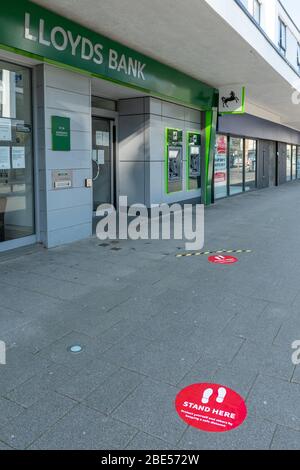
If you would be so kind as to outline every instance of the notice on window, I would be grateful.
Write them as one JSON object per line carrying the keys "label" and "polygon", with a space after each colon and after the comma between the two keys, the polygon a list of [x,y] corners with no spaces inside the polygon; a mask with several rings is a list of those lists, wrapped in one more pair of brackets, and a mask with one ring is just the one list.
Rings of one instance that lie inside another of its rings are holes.
{"label": "notice on window", "polygon": [[109,147],[110,143],[110,132],[96,131],[96,145],[99,146]]}
{"label": "notice on window", "polygon": [[11,169],[10,158],[10,147],[0,147],[0,170],[4,170]]}
{"label": "notice on window", "polygon": [[103,132],[103,138],[102,136],[103,142],[102,146],[109,147],[110,143],[110,133],[108,132]]}
{"label": "notice on window", "polygon": [[24,169],[25,167],[25,147],[12,147],[12,165],[13,169]]}
{"label": "notice on window", "polygon": [[11,120],[6,118],[0,118],[0,141],[9,141],[9,143],[12,139],[12,131]]}
{"label": "notice on window", "polygon": [[96,145],[98,146],[102,146],[103,144],[103,139],[102,135],[103,135],[102,131],[96,131]]}
{"label": "notice on window", "polygon": [[102,165],[105,164],[105,151],[103,150],[98,150],[98,164]]}

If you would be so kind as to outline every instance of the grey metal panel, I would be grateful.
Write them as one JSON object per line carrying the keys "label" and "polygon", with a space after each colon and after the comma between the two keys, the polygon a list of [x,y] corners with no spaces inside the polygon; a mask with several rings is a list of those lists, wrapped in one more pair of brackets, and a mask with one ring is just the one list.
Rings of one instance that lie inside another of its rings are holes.
{"label": "grey metal panel", "polygon": [[258,189],[267,188],[269,185],[269,159],[270,157],[269,142],[261,140],[258,143],[257,167],[257,185]]}
{"label": "grey metal panel", "polygon": [[51,150],[47,150],[47,169],[74,169],[72,168],[81,169],[91,169],[91,150],[72,150],[72,152],[62,152],[58,151],[56,152]]}
{"label": "grey metal panel", "polygon": [[278,184],[282,184],[286,183],[286,179],[287,157],[287,148],[286,144],[280,143],[278,145]]}
{"label": "grey metal panel", "polygon": [[271,187],[277,185],[277,156],[276,149],[277,151],[276,143],[274,142],[269,142],[269,151],[270,149],[269,158],[269,186]]}
{"label": "grey metal panel", "polygon": [[122,100],[119,100],[118,105],[119,116],[123,116],[129,115],[144,114],[145,112],[145,104],[144,97],[140,97],[142,98],[134,98]]}
{"label": "grey metal panel", "polygon": [[[43,102],[39,103],[39,117],[45,121],[38,134],[39,156],[40,170],[45,169],[45,171],[39,173],[45,180],[40,187],[41,214],[42,225],[41,223],[42,240],[48,247],[71,242],[91,235],[92,229],[92,190],[84,187],[84,180],[91,175],[91,115],[90,92],[90,78],[80,76],[75,73],[55,68],[47,65],[44,69],[44,79],[39,88],[39,92],[44,98]],[[51,147],[51,115],[67,116],[71,118],[71,152],[52,152]],[[74,175],[73,185],[71,189],[53,191],[51,178],[52,170],[58,169],[72,170]],[[46,134],[46,139],[42,136]]]}
{"label": "grey metal panel", "polygon": [[120,161],[145,161],[145,115],[133,115],[131,116],[121,116],[119,119],[119,155]]}
{"label": "grey metal panel", "polygon": [[46,86],[56,88],[62,90],[68,91],[72,90],[79,94],[90,96],[90,82],[86,78],[86,77],[80,74],[76,74],[70,71],[55,67],[51,66],[45,65],[46,77]]}
{"label": "grey metal panel", "polygon": [[185,121],[195,123],[200,125],[201,117],[201,112],[197,110],[189,108],[185,108]]}
{"label": "grey metal panel", "polygon": [[145,160],[156,161],[164,161],[164,155],[165,133],[165,126],[162,120],[161,116],[151,115],[149,121],[149,131],[150,149],[150,153]]}
{"label": "grey metal panel", "polygon": [[120,161],[119,168],[120,175],[119,190],[119,196],[128,196],[128,204],[140,203],[145,204],[145,162],[128,162]]}
{"label": "grey metal panel", "polygon": [[176,104],[163,101],[162,104],[162,114],[164,117],[168,117],[184,121],[185,119],[185,108],[182,106]]}
{"label": "grey metal panel", "polygon": [[79,94],[73,91],[71,92],[63,90],[59,90],[55,88],[47,87],[47,91],[46,104],[48,108],[53,108],[78,113],[91,114],[91,108],[90,97],[85,95]]}
{"label": "grey metal panel", "polygon": [[227,115],[219,118],[218,132],[246,136],[260,139],[277,141],[292,144],[300,145],[300,133],[292,129],[251,115],[246,114],[244,115]]}
{"label": "grey metal panel", "polygon": [[73,242],[87,238],[92,235],[92,223],[90,222],[85,224],[72,226],[53,231],[48,232],[47,245],[50,248]]}
{"label": "grey metal panel", "polygon": [[[145,112],[150,112],[148,113],[153,114],[161,116],[162,114],[162,101],[158,99],[152,98],[148,99],[145,99],[146,103],[149,103],[149,110]],[[145,109],[147,110],[147,108]]]}

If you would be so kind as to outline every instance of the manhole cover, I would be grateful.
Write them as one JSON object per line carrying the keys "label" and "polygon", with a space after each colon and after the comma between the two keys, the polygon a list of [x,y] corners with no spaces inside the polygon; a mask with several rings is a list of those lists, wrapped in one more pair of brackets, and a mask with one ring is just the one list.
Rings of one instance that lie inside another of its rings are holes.
{"label": "manhole cover", "polygon": [[82,352],[82,348],[83,350],[82,346],[78,345],[74,345],[69,347],[69,351],[72,353],[78,354],[78,353]]}

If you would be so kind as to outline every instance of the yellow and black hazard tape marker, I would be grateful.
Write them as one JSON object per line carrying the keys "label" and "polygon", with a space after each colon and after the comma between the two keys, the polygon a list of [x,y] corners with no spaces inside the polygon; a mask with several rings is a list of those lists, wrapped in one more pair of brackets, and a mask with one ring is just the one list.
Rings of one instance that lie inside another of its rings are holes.
{"label": "yellow and black hazard tape marker", "polygon": [[226,253],[231,254],[235,253],[236,254],[249,253],[247,254],[252,253],[252,250],[219,250],[215,251],[210,251],[196,252],[177,254],[176,256],[177,258],[186,257],[199,256],[203,256],[213,254],[221,254]]}

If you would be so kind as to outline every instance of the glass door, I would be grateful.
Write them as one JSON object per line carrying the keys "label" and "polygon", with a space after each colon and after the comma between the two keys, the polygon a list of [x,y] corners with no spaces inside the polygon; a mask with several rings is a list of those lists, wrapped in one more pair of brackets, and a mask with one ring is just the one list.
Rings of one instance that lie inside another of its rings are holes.
{"label": "glass door", "polygon": [[112,205],[113,201],[113,181],[112,177],[113,173],[112,144],[113,146],[112,137],[112,120],[94,117],[92,119],[92,155],[93,177],[93,206],[95,213],[99,205],[107,203]]}
{"label": "glass door", "polygon": [[298,147],[294,146],[292,148],[292,180],[296,180],[297,176],[297,148]]}
{"label": "glass door", "polygon": [[10,241],[33,235],[35,231],[34,210],[33,154],[32,135],[32,112],[31,89],[31,75],[30,70],[17,65],[8,64],[0,61],[0,247],[3,242]]}
{"label": "glass door", "polygon": [[292,147],[291,145],[287,145],[287,152],[286,169],[286,180],[287,182],[291,181],[292,169]]}
{"label": "glass door", "polygon": [[230,191],[230,195],[234,195],[243,192],[243,184],[244,154],[244,148],[243,139],[241,138],[230,137],[229,152],[229,173]]}

